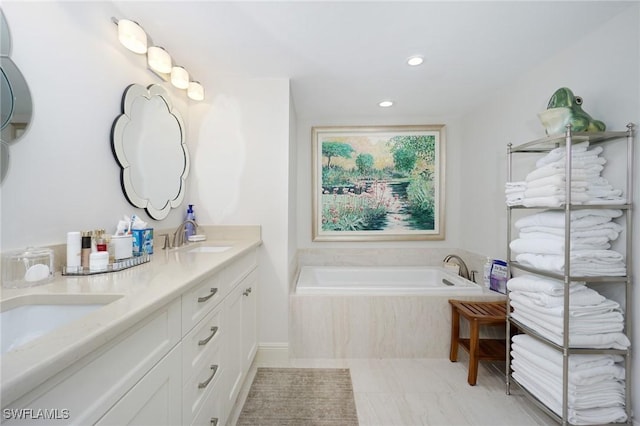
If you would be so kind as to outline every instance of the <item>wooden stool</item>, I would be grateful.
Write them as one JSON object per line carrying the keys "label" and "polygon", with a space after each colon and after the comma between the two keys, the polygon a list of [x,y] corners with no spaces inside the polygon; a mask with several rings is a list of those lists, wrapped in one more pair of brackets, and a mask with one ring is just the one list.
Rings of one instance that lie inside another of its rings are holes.
{"label": "wooden stool", "polygon": [[[457,361],[459,343],[469,354],[469,362],[468,383],[472,386],[476,384],[479,360],[506,360],[506,339],[479,339],[479,326],[484,325],[494,326],[506,324],[506,301],[493,302],[471,301],[449,300],[452,311],[451,345],[450,356],[450,361],[455,362]],[[470,339],[459,338],[460,320],[460,315],[469,321]]]}

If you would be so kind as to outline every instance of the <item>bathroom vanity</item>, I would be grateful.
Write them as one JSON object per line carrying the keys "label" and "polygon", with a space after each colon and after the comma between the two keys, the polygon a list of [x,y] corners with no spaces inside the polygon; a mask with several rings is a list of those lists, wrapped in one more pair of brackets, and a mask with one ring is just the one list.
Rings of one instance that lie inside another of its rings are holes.
{"label": "bathroom vanity", "polygon": [[[85,424],[224,425],[231,410],[257,350],[256,304],[258,279],[257,262],[257,247],[261,244],[259,227],[232,227],[237,229],[223,238],[185,246],[175,250],[158,250],[151,262],[120,272],[83,277],[57,276],[53,283],[26,289],[2,289],[2,312],[14,307],[37,305],[64,306],[92,305],[91,311],[38,337],[2,354],[2,424],[19,424],[33,420],[57,424]],[[2,323],[3,331],[12,324]]]}

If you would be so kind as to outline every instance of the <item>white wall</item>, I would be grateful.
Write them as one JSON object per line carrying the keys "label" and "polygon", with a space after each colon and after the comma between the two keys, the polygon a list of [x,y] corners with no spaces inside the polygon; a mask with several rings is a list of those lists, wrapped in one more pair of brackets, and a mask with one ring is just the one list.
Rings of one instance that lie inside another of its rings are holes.
{"label": "white wall", "polygon": [[[629,10],[592,31],[585,30],[585,36],[574,45],[536,67],[516,81],[504,87],[500,92],[463,118],[462,143],[465,148],[462,155],[461,181],[467,183],[463,188],[461,209],[466,212],[460,226],[465,237],[460,241],[463,249],[500,258],[506,257],[506,209],[504,205],[504,184],[506,180],[506,145],[511,142],[515,145],[545,136],[536,114],[545,109],[549,98],[557,88],[567,86],[584,99],[583,108],[595,118],[604,120],[609,130],[626,130],[626,124],[630,122],[640,125],[640,6],[636,2]],[[626,158],[620,150],[604,151],[610,163],[605,169],[605,177],[620,188],[624,188],[621,177],[626,171]],[[640,277],[640,238],[639,234],[640,210],[636,208],[632,214],[635,223],[633,276]],[[636,172],[634,197],[636,206],[640,200],[640,186],[637,178],[640,165],[640,151],[637,138],[640,133],[636,129],[635,158]],[[640,384],[637,379],[633,385],[633,405],[637,412],[640,408]],[[633,335],[634,348],[640,340],[639,315],[630,312],[635,323]],[[635,350],[632,370],[637,371],[640,360],[640,354]],[[633,306],[640,306],[640,292],[633,291]]]}
{"label": "white wall", "polygon": [[[289,175],[290,93],[288,80],[259,80],[217,79],[214,87],[206,87],[207,99],[200,103],[188,102],[185,93],[163,82],[146,68],[145,57],[126,50],[117,40],[117,28],[110,17],[122,15],[110,4],[101,2],[25,2],[3,1],[2,7],[10,27],[13,41],[12,58],[24,75],[30,88],[34,106],[33,121],[24,137],[11,146],[10,168],[1,188],[2,209],[1,250],[64,243],[68,231],[101,228],[113,231],[118,220],[125,214],[136,214],[158,229],[175,228],[183,219],[187,203],[195,203],[198,221],[203,225],[234,224],[262,225],[263,246],[261,250],[260,342],[287,342],[288,237],[289,231],[288,189]],[[112,123],[121,112],[121,98],[126,87],[133,82],[143,85],[163,84],[185,120],[187,144],[191,154],[191,173],[188,180],[184,206],[174,209],[164,221],[155,221],[128,203],[120,188],[120,169],[111,153],[110,134]]]}
{"label": "white wall", "polygon": [[211,102],[192,107],[192,121],[201,125],[193,131],[197,136],[197,142],[192,150],[193,175],[190,184],[199,222],[206,224],[258,224],[262,226],[263,246],[260,251],[259,338],[261,344],[282,344],[288,341],[288,253],[289,211],[288,206],[290,105],[289,81],[284,79],[222,79],[210,90]]}
{"label": "white wall", "polygon": [[[155,225],[145,212],[130,205],[123,195],[120,185],[120,169],[111,152],[110,135],[112,123],[121,112],[121,98],[126,87],[133,82],[144,85],[163,83],[146,69],[144,56],[132,54],[117,42],[117,28],[110,19],[119,14],[107,3],[48,2],[38,3],[3,1],[2,7],[9,25],[13,43],[12,58],[23,74],[30,88],[34,110],[32,122],[23,138],[11,145],[9,170],[2,185],[2,250],[61,243],[65,241],[67,231],[101,228],[113,231],[118,220],[125,214],[135,213]],[[168,90],[184,119],[188,121],[186,95],[168,86]],[[162,223],[167,227],[177,226],[184,213],[175,211]],[[194,144],[191,136],[187,135],[188,146]]]}

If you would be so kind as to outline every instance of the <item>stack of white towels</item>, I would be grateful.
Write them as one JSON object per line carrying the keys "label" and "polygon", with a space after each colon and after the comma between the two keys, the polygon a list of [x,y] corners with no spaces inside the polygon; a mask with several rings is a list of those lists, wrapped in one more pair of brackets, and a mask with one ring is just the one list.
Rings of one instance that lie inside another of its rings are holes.
{"label": "stack of white towels", "polygon": [[[570,275],[575,276],[623,276],[627,273],[623,255],[611,249],[611,241],[617,239],[623,227],[612,220],[623,215],[622,209],[581,209],[570,212]],[[565,270],[565,212],[549,210],[520,218],[514,224],[518,232],[518,238],[511,241],[510,248],[516,255],[514,260],[532,267],[562,274]]]}
{"label": "stack of white towels", "polygon": [[[566,150],[563,146],[553,150],[536,162],[536,168],[526,176],[524,181],[506,183],[505,189],[506,203],[510,206],[522,205],[528,207],[560,207],[566,203]],[[571,146],[571,204],[622,204],[626,203],[621,190],[615,189],[601,174],[607,159],[600,156],[603,150],[599,145],[589,150],[589,142],[583,142]]]}
{"label": "stack of white towels", "polygon": [[[619,304],[613,300],[607,299],[596,291],[588,287],[582,282],[572,282],[569,288],[569,346],[573,348],[626,349],[630,346],[630,341],[624,333],[624,315]],[[542,336],[559,345],[563,345],[564,327],[564,282],[532,275],[522,275],[509,279],[508,284],[510,305],[513,309],[510,315],[515,320],[532,329]]]}
{"label": "stack of white towels", "polygon": [[[618,363],[623,360],[620,355],[570,355],[568,361],[568,396],[567,407],[569,424],[586,425],[626,422],[627,418],[625,410],[625,368]],[[517,335],[513,337],[511,347],[513,378],[559,416],[563,416],[563,389],[562,384],[563,358],[562,354],[528,335]]]}

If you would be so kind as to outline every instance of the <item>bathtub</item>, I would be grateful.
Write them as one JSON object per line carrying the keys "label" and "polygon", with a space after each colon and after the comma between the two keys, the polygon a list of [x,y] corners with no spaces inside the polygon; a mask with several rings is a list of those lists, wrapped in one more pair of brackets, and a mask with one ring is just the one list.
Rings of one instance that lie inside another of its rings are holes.
{"label": "bathtub", "polygon": [[[449,355],[451,324],[451,309],[448,299],[477,300],[504,300],[505,296],[488,290],[441,267],[413,266],[305,266],[301,267],[294,289],[289,296],[289,354],[291,358],[436,358],[447,359]],[[504,326],[499,330],[480,330],[484,337],[497,337],[504,334]],[[466,322],[461,325],[461,336],[469,332]]]}
{"label": "bathtub", "polygon": [[296,293],[302,295],[317,295],[321,294],[344,295],[400,295],[446,293],[451,295],[481,293],[482,289],[479,285],[463,278],[441,267],[417,266],[369,266],[365,267],[345,266],[303,266],[300,271],[296,287]]}

